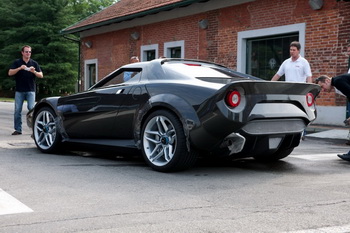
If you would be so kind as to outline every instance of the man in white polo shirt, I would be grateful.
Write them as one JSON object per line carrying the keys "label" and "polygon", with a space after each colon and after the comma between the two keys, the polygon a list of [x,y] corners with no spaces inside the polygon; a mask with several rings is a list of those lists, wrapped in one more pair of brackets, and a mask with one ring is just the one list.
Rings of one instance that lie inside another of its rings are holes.
{"label": "man in white polo shirt", "polygon": [[285,81],[292,82],[303,82],[312,83],[312,75],[310,66],[308,61],[300,55],[300,51],[301,47],[300,43],[296,41],[293,41],[290,45],[290,55],[291,57],[285,60],[280,67],[278,71],[273,77],[270,81],[275,81],[279,80],[282,75],[285,75]]}
{"label": "man in white polo shirt", "polygon": [[[296,41],[293,41],[290,45],[290,55],[291,57],[285,60],[282,64],[277,72],[270,81],[278,81],[282,75],[285,75],[285,81],[289,82],[293,82],[312,83],[312,75],[310,66],[308,61],[300,55],[300,51],[301,47],[300,43]],[[305,129],[302,135],[302,141],[303,139],[304,141],[306,132]]]}

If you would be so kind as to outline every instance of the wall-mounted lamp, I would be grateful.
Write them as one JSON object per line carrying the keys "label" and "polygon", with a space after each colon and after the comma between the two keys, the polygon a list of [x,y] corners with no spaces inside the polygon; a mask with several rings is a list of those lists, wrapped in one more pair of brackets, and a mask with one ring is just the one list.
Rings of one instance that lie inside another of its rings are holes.
{"label": "wall-mounted lamp", "polygon": [[138,32],[132,32],[134,33],[130,33],[132,34],[130,35],[132,39],[137,40],[138,40],[140,36]]}
{"label": "wall-mounted lamp", "polygon": [[91,41],[87,41],[84,43],[87,48],[91,48],[92,46],[92,42]]}
{"label": "wall-mounted lamp", "polygon": [[203,19],[199,21],[198,24],[201,29],[207,29],[208,27],[208,20],[207,19]]}
{"label": "wall-mounted lamp", "polygon": [[309,0],[309,4],[310,6],[313,10],[317,10],[321,9],[324,3],[323,0]]}

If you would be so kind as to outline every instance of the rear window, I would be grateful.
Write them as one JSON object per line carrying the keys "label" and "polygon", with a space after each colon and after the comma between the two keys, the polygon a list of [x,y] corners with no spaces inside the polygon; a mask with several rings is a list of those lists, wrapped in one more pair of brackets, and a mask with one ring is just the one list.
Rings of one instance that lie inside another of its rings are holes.
{"label": "rear window", "polygon": [[193,65],[189,64],[177,63],[166,63],[162,65],[167,80],[168,79],[192,79],[194,78],[209,82],[222,83],[226,84],[233,81],[239,79],[243,78],[232,73],[228,71],[230,70],[213,66],[203,66],[195,64]]}

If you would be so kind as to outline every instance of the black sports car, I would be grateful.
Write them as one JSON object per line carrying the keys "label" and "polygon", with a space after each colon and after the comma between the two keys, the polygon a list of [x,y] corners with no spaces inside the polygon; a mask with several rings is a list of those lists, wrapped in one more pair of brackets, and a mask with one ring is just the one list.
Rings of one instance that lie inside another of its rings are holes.
{"label": "black sports car", "polygon": [[114,71],[86,91],[68,96],[41,99],[27,116],[27,123],[33,130],[33,138],[39,150],[48,153],[56,152],[62,142],[80,143],[93,145],[112,146],[120,148],[135,148],[141,150],[146,163],[155,170],[165,172],[186,169],[193,165],[198,155],[227,156],[234,158],[252,157],[262,161],[278,160],[287,156],[299,145],[302,133],[308,124],[317,118],[314,101],[320,90],[319,86],[314,84],[265,81],[255,77],[237,72],[220,65],[196,60],[174,59],[158,59],[153,61],[128,64]]}

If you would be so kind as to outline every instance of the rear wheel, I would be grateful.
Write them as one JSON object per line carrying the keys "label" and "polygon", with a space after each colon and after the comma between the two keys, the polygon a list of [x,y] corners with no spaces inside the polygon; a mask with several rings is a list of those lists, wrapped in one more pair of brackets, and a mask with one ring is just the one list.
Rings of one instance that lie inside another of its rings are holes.
{"label": "rear wheel", "polygon": [[148,164],[151,167],[155,170],[163,172],[168,172],[182,170],[189,168],[196,162],[196,153],[192,151],[188,151],[183,126],[177,116],[170,112],[165,110],[158,110],[148,116],[142,128],[142,152],[145,160]]}
{"label": "rear wheel", "polygon": [[55,112],[51,108],[45,107],[39,110],[34,119],[33,131],[33,135],[35,143],[39,150],[46,153],[51,153],[57,150],[59,145],[61,142],[61,137],[58,132],[57,125],[55,120],[56,116]]}

